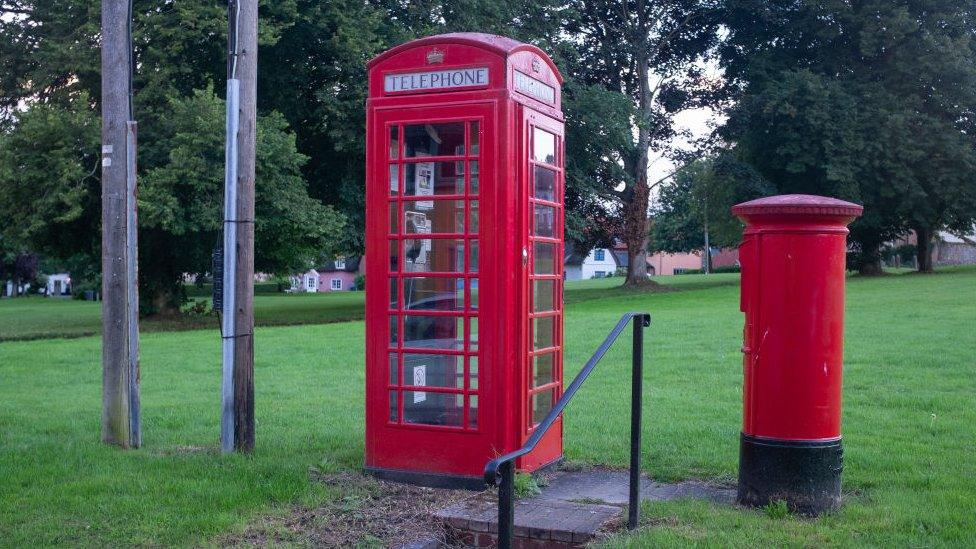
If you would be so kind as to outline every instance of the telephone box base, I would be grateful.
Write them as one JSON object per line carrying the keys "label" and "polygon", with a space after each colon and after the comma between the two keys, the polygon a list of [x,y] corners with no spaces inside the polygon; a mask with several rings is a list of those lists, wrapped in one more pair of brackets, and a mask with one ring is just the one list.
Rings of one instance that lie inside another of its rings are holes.
{"label": "telephone box base", "polygon": [[791,511],[807,515],[815,515],[839,509],[841,501],[841,475],[843,467],[843,453],[841,439],[822,441],[799,441],[770,439],[741,434],[739,479],[737,500],[740,504],[758,507],[780,500],[785,501]]}
{"label": "telephone box base", "polygon": [[364,467],[364,473],[379,479],[394,482],[434,488],[453,489],[461,489],[477,491],[484,491],[487,487],[482,476],[473,477],[458,475],[378,468]]}

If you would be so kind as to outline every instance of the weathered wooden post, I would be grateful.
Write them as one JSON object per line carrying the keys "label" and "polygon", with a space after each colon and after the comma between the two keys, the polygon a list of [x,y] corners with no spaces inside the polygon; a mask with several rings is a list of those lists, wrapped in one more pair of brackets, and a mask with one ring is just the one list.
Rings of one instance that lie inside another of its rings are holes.
{"label": "weathered wooden post", "polygon": [[228,5],[227,116],[227,146],[226,150],[223,294],[222,312],[223,362],[221,445],[223,452],[239,451],[248,452],[253,451],[254,439],[253,341],[254,204],[256,129],[257,13],[257,0],[232,0]]}
{"label": "weathered wooden post", "polygon": [[103,0],[101,17],[102,31],[102,267],[102,314],[103,318],[102,351],[103,377],[102,441],[125,448],[139,447],[141,443],[139,371],[136,188],[136,125],[132,112],[131,77],[132,65],[130,4],[124,0]]}

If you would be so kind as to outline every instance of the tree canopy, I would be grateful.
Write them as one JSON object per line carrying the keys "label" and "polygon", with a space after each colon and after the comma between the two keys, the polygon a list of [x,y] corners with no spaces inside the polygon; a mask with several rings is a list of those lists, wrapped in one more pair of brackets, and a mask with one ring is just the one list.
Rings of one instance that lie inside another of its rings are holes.
{"label": "tree canopy", "polygon": [[722,132],[740,158],[749,163],[781,193],[799,192],[834,196],[865,204],[865,215],[851,225],[851,239],[859,250],[862,271],[877,272],[881,244],[911,228],[918,234],[920,267],[929,269],[927,243],[933,232],[946,226],[969,231],[976,220],[976,38],[975,3],[956,0],[829,2],[762,2],[755,0],[729,0],[726,19],[729,33],[720,54],[736,99]]}

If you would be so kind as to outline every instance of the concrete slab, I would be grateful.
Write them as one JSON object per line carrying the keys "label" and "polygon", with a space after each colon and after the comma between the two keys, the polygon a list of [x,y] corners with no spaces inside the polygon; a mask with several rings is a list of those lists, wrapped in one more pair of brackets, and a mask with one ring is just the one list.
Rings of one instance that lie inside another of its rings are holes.
{"label": "concrete slab", "polygon": [[[589,502],[623,506],[627,505],[629,497],[629,472],[594,469],[579,471],[563,471],[552,474],[548,484],[535,499],[577,502]],[[706,500],[726,504],[733,504],[735,497],[735,489],[710,484],[698,481],[688,481],[672,484],[658,483],[642,476],[641,483],[641,500],[656,501],[690,498]]]}
{"label": "concrete slab", "polygon": [[[577,547],[589,543],[617,525],[623,520],[623,509],[628,504],[629,484],[629,472],[601,469],[577,471],[557,471],[546,476],[548,481],[539,494],[516,502],[514,528],[516,547],[532,548],[541,547]],[[490,546],[497,541],[497,496],[489,492],[460,502],[438,511],[435,515],[448,529],[451,537],[462,545],[475,546]],[[723,504],[734,504],[735,489],[696,481],[667,484],[654,482],[644,476],[641,486],[641,499],[649,501],[657,501],[687,498],[702,499]]]}

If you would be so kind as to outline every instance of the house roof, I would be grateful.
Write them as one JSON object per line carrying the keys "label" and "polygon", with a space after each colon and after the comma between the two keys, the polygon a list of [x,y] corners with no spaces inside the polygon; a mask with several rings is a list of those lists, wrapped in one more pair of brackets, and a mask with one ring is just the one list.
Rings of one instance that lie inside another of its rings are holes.
{"label": "house roof", "polygon": [[353,256],[345,258],[344,268],[340,269],[336,269],[336,260],[332,260],[326,261],[314,269],[320,273],[323,272],[357,272],[359,268],[359,264],[362,258],[358,256]]}
{"label": "house roof", "polygon": [[581,250],[571,242],[566,242],[564,249],[564,264],[576,266],[581,265],[590,254],[592,250],[603,249],[611,252],[607,255],[612,258],[617,266],[623,266],[620,261],[615,252],[603,247],[596,247],[590,250]]}

